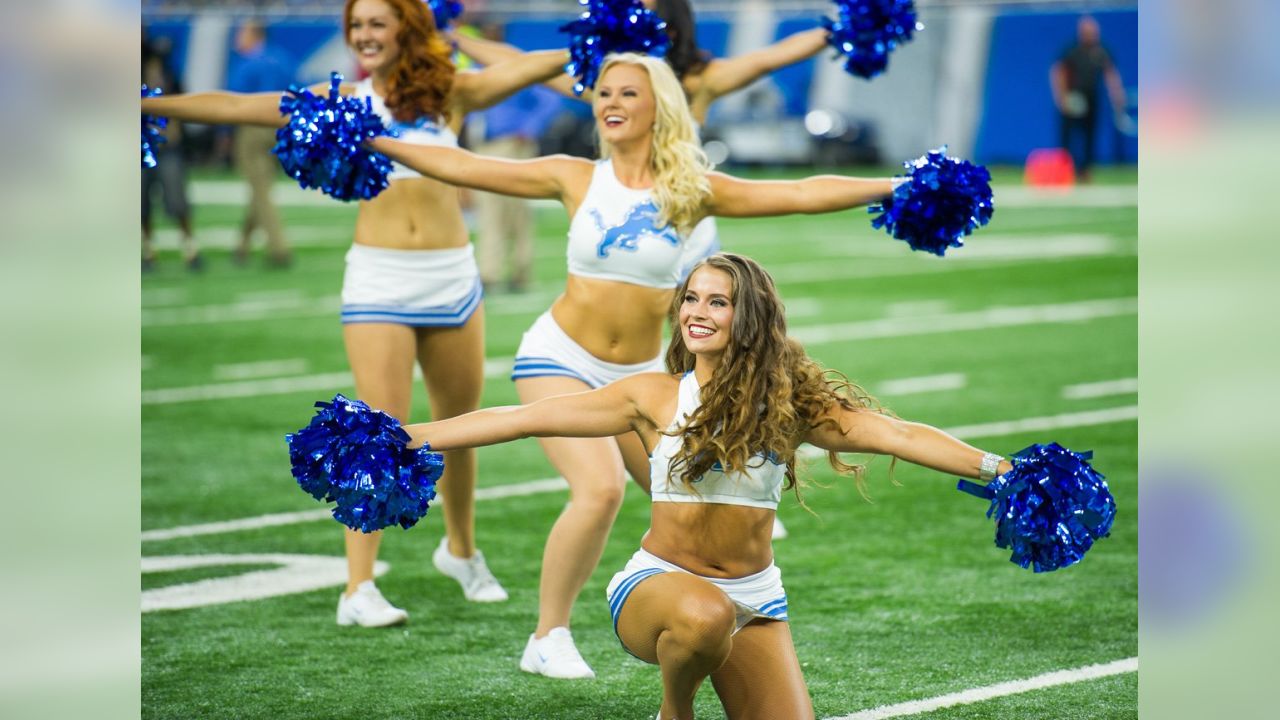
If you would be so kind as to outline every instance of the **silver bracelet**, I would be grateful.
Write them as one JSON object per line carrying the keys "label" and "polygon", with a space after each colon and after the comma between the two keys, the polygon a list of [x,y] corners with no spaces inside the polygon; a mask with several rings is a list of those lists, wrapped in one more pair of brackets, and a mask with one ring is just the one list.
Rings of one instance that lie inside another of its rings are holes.
{"label": "silver bracelet", "polygon": [[979,478],[982,480],[990,480],[995,478],[1000,464],[1004,459],[1003,457],[992,453],[985,453],[981,460],[979,472]]}

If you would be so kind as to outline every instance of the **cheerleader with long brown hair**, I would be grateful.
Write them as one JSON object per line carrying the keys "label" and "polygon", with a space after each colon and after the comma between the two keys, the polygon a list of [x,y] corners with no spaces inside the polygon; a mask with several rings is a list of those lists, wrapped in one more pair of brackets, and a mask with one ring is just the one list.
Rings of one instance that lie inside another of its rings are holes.
{"label": "cheerleader with long brown hair", "polygon": [[839,373],[824,371],[787,332],[784,306],[769,275],[755,262],[739,255],[717,254],[700,263],[676,291],[669,313],[674,333],[665,357],[666,371],[633,375],[595,390],[547,398],[527,405],[487,409],[448,420],[408,426],[412,447],[426,442],[440,450],[488,445],[526,437],[606,438],[634,431],[651,454],[652,521],[639,549],[606,587],[607,600],[617,635],[628,653],[660,667],[664,684],[660,718],[693,718],[693,696],[709,676],[729,718],[813,718],[813,709],[789,629],[787,597],[772,551],[771,526],[782,491],[796,491],[796,448],[806,442],[827,451],[833,466],[862,483],[863,466],[843,463],[837,453],[872,453],[908,461],[951,475],[989,479],[1012,468],[1008,461],[970,446],[934,427],[896,418]]}

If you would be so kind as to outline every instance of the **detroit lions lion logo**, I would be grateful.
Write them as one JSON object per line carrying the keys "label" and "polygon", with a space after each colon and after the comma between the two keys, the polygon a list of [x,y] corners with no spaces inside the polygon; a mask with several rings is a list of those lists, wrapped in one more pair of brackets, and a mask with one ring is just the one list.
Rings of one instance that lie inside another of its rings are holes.
{"label": "detroit lions lion logo", "polygon": [[641,239],[646,236],[658,238],[675,247],[679,245],[681,239],[670,225],[657,227],[658,207],[650,200],[632,207],[623,221],[614,227],[606,227],[602,218],[597,209],[590,210],[598,230],[605,234],[597,248],[598,257],[605,258],[612,249],[635,252]]}

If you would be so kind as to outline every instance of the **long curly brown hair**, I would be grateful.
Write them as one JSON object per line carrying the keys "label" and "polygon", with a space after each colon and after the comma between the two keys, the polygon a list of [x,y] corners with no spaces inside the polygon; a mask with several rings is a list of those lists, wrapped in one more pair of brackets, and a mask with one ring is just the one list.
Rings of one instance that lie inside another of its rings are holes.
{"label": "long curly brown hair", "polygon": [[[809,357],[801,344],[787,336],[784,307],[770,275],[752,259],[731,253],[719,253],[698,264],[676,293],[669,313],[674,333],[665,358],[668,372],[679,375],[694,369],[695,357],[685,346],[679,327],[679,310],[694,272],[702,268],[715,268],[731,277],[733,314],[729,345],[711,380],[700,389],[701,404],[683,426],[670,433],[683,435],[683,445],[672,462],[685,485],[693,491],[695,482],[718,461],[728,472],[745,472],[749,465],[758,467],[760,454],[786,465],[786,490],[794,489],[800,499],[800,489],[796,475],[796,449],[810,430],[835,420],[819,419],[836,405],[852,411],[869,411],[892,415],[876,400],[838,371],[825,370]],[[853,476],[860,492],[865,496],[865,464],[847,464],[834,452],[826,453],[835,471]]]}
{"label": "long curly brown hair", "polygon": [[[439,32],[430,8],[421,0],[381,0],[390,6],[401,22],[396,39],[400,52],[399,56],[387,79],[387,91],[383,101],[394,118],[408,123],[420,117],[428,117],[441,122],[448,122],[447,99],[452,89],[456,68],[452,60],[452,48]],[[349,43],[353,7],[358,0],[346,0],[342,24]]]}

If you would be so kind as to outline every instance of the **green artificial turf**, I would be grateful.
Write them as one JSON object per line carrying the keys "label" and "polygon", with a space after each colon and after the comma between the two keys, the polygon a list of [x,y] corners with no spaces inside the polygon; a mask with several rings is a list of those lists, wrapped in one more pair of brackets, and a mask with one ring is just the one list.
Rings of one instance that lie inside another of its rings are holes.
{"label": "green artificial turf", "polygon": [[[1129,418],[1111,422],[963,436],[974,445],[1008,454],[1034,442],[1056,441],[1077,450],[1094,450],[1120,508],[1112,533],[1078,566],[1042,575],[1018,568],[995,545],[984,502],[955,491],[955,479],[900,463],[891,483],[885,460],[871,464],[869,503],[819,460],[808,463],[807,512],[788,499],[779,511],[792,535],[774,547],[788,590],[793,635],[820,719],[1137,655],[1137,424]],[[613,634],[602,594],[607,581],[632,553],[647,525],[647,497],[631,487],[604,555],[574,611],[573,636],[599,677],[585,682],[556,681],[521,673],[516,663],[536,619],[538,572],[545,535],[567,498],[563,491],[481,501],[477,506],[477,540],[512,599],[496,606],[465,603],[456,584],[433,570],[429,558],[443,530],[435,511],[411,531],[388,530],[379,556],[392,568],[378,583],[387,597],[412,613],[408,626],[379,630],[336,627],[333,616],[339,588],[185,610],[148,612],[142,618],[142,715],[149,718],[652,718],[660,699],[658,671],[623,652]],[[234,235],[243,209],[233,205],[199,205],[196,228],[206,247],[206,271],[186,273],[174,249],[162,249],[158,270],[143,277],[142,529],[146,531],[318,508],[291,480],[283,435],[307,423],[313,401],[352,390],[342,348],[336,300],[356,206],[336,203],[282,209],[297,260],[289,270],[232,266],[225,239]],[[794,334],[880,320],[1137,298],[1136,173],[1119,169],[1102,175],[1092,190],[1131,200],[1069,206],[1053,200],[1001,205],[998,185],[994,221],[944,258],[922,255],[870,228],[864,210],[826,216],[720,221],[723,247],[756,257],[778,278]],[[868,388],[901,416],[946,428],[1136,406],[1136,393],[1064,398],[1064,386],[1137,377],[1136,309],[1099,317],[925,333],[811,342],[810,353]],[[1129,673],[924,713],[917,718],[1129,718],[1137,716],[1137,676]],[[565,216],[558,208],[537,211],[536,286],[530,295],[487,298],[487,356],[510,359],[523,332],[563,286]],[[342,532],[332,519],[142,542],[144,556],[271,552],[342,556]],[[480,450],[482,489],[555,476],[533,440]],[[261,564],[144,574],[143,590],[261,569]],[[907,394],[880,391],[890,380],[963,373],[963,388]],[[484,405],[516,403],[513,387],[499,369],[485,382]],[[277,361],[290,370],[266,377],[236,377],[236,366]],[[267,388],[280,378],[312,378],[315,388],[280,393]],[[175,400],[175,393],[221,392],[243,382],[241,397]],[[723,716],[709,685],[698,698],[699,717]],[[415,389],[414,420],[430,417],[424,391]],[[1017,175],[1007,170],[996,181],[1015,184]]]}

